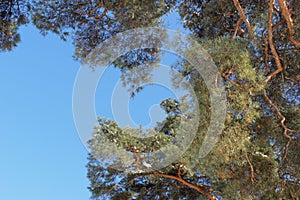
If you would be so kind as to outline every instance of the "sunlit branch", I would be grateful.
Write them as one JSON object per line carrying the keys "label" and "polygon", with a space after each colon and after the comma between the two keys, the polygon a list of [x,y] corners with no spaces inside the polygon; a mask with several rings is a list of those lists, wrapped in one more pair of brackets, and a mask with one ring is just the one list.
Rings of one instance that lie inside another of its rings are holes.
{"label": "sunlit branch", "polygon": [[273,12],[274,0],[271,0],[270,2],[269,9],[268,26],[268,35],[269,43],[271,50],[272,53],[275,59],[276,64],[277,68],[277,69],[268,76],[265,81],[267,82],[273,77],[279,73],[282,72],[283,68],[281,63],[280,58],[275,47],[273,39]]}
{"label": "sunlit branch", "polygon": [[180,177],[175,176],[171,175],[164,174],[157,171],[153,171],[153,174],[166,178],[178,181],[187,186],[193,189],[209,198],[211,200],[217,200],[217,198],[210,193],[206,191],[200,187],[191,183],[188,182]]}
{"label": "sunlit branch", "polygon": [[284,17],[287,23],[287,24],[289,31],[289,38],[292,43],[299,47],[300,47],[300,41],[297,40],[293,37],[294,33],[294,26],[290,11],[289,10],[287,4],[288,3],[284,0],[278,0],[278,3],[281,9],[282,13],[282,14]]}

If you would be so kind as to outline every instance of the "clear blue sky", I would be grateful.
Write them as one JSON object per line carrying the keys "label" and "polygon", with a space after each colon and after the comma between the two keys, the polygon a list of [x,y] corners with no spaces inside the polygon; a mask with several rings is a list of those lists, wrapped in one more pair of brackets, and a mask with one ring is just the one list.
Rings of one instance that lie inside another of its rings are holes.
{"label": "clear blue sky", "polygon": [[72,44],[61,41],[58,37],[50,34],[46,37],[41,36],[35,28],[30,26],[21,28],[22,42],[12,52],[0,53],[0,153],[0,200],[61,200],[79,200],[88,199],[91,193],[87,190],[88,182],[86,175],[86,162],[87,152],[77,135],[72,116],[72,90],[75,77],[80,64],[74,61],[72,57],[74,50]]}
{"label": "clear blue sky", "polygon": [[[89,183],[86,177],[87,150],[80,140],[73,120],[72,107],[72,96],[73,86],[80,63],[73,60],[74,46],[69,42],[62,42],[57,35],[50,34],[44,37],[31,25],[20,29],[22,41],[12,52],[0,52],[0,183],[0,200],[80,200],[89,199],[91,193],[86,189]],[[130,107],[133,117],[137,124],[147,125],[150,121],[147,111],[153,104],[159,104],[161,100],[170,96],[170,91],[157,86],[142,91]],[[112,70],[103,78],[105,84],[98,86],[96,100],[96,110],[97,114],[108,118],[112,118],[110,107],[110,97],[113,87],[103,87],[103,85],[108,86],[118,80],[118,72]],[[173,26],[167,23],[167,27]]]}

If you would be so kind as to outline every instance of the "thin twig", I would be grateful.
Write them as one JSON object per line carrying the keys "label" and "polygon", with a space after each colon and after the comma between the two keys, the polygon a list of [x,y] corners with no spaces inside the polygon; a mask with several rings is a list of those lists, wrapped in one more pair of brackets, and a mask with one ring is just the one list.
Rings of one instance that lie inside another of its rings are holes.
{"label": "thin twig", "polygon": [[285,153],[284,157],[282,161],[284,161],[286,158],[288,151],[289,146],[291,141],[292,141],[293,138],[288,134],[288,131],[293,132],[297,132],[294,130],[292,130],[288,128],[285,124],[286,119],[284,115],[281,113],[279,109],[272,101],[268,96],[266,90],[264,90],[264,96],[271,106],[275,109],[277,113],[281,118],[281,125],[284,130],[283,134],[285,138],[286,137],[289,140],[287,144],[286,145]]}
{"label": "thin twig", "polygon": [[251,162],[250,161],[249,156],[248,158],[248,154],[245,150],[245,156],[248,163],[250,167],[251,171],[251,179],[252,183],[256,182],[254,181],[255,179],[254,168]]}
{"label": "thin twig", "polygon": [[269,47],[268,38],[266,35],[264,38],[264,33],[263,31],[262,35],[264,39],[265,51],[264,49],[265,56],[265,60],[266,72],[268,72],[269,68]]}
{"label": "thin twig", "polygon": [[230,74],[230,72],[226,72],[226,71],[222,73],[222,77],[224,77],[229,83],[238,88],[242,90],[249,90],[253,92],[260,92],[260,90],[256,88],[250,87],[250,85],[248,84],[244,84],[242,85],[234,81],[228,77],[228,74]]}
{"label": "thin twig", "polygon": [[240,26],[243,21],[244,20],[240,17],[238,21],[236,26],[235,31],[233,38],[235,39],[237,36],[238,31],[240,28]]}
{"label": "thin twig", "polygon": [[178,174],[177,172],[178,177],[182,179],[181,174],[181,168],[182,168],[180,164],[178,168]]}

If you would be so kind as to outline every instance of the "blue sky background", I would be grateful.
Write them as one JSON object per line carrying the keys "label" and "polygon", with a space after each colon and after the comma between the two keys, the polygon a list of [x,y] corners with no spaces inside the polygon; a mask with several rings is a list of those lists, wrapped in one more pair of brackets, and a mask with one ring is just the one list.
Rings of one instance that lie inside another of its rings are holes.
{"label": "blue sky background", "polygon": [[74,50],[72,44],[61,41],[58,37],[50,34],[46,37],[41,36],[34,27],[29,26],[20,28],[22,42],[12,52],[0,53],[0,154],[0,200],[39,200],[68,199],[77,200],[88,199],[90,195],[87,189],[88,183],[86,176],[86,162],[87,152],[78,137],[72,118],[72,90],[75,77],[80,64],[74,61],[72,57]]}
{"label": "blue sky background", "polygon": [[[0,52],[0,184],[0,200],[51,200],[55,199],[72,200],[90,199],[90,192],[86,189],[89,183],[86,177],[87,150],[79,139],[73,120],[72,109],[72,96],[73,86],[80,63],[73,60],[74,47],[70,42],[62,42],[57,35],[49,34],[44,38],[35,27],[27,26],[20,29],[22,41],[12,52]],[[137,123],[147,125],[151,120],[145,111],[165,98],[171,93],[157,85],[142,92],[131,106],[132,114]],[[112,118],[110,107],[110,96],[112,89],[111,84],[118,80],[118,71],[110,70],[103,79],[108,87],[98,87],[96,98],[96,113],[107,118]],[[167,28],[177,24],[166,23]]]}

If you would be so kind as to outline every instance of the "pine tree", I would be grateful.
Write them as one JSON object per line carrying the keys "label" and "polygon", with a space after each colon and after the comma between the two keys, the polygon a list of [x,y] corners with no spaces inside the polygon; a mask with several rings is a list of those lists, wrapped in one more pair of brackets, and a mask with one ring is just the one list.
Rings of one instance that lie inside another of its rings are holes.
{"label": "pine tree", "polygon": [[[167,115],[166,119],[150,132],[153,137],[143,138],[137,136],[143,134],[142,129],[120,128],[116,122],[100,118],[89,143],[91,151],[87,166],[92,199],[246,199],[299,199],[300,193],[300,88],[300,2],[291,0],[264,0],[260,1],[238,0],[196,0],[176,1],[168,0],[134,1],[98,1],[68,0],[64,1],[50,0],[48,1],[33,1],[31,15],[32,21],[42,34],[53,32],[59,35],[63,40],[72,39],[76,49],[74,56],[79,60],[83,60],[87,54],[100,43],[116,34],[132,28],[143,27],[161,26],[161,18],[169,11],[177,12],[185,29],[208,51],[215,63],[222,77],[226,93],[227,107],[225,126],[218,143],[206,157],[200,159],[198,155],[208,127],[211,112],[210,95],[205,83],[201,76],[189,63],[180,58],[173,67],[191,84],[199,102],[198,106],[201,114],[197,133],[189,149],[178,159],[163,168],[156,169],[143,158],[140,153],[151,153],[170,144],[178,142],[177,130],[183,117],[183,107],[181,102],[175,99],[167,99],[160,103]],[[130,52],[114,61],[113,66],[121,69],[124,84],[131,88],[133,96],[142,89],[141,84],[148,71],[138,66],[145,63],[156,63],[162,56],[160,49],[143,49]],[[8,50],[18,42],[17,27],[21,24],[28,19],[19,17],[16,24],[11,22],[12,15],[7,13],[11,0],[1,4],[1,49]],[[111,156],[113,147],[101,145],[105,141],[115,144],[115,148],[120,148],[130,152],[128,159],[135,164],[123,172],[115,169],[123,164],[110,159],[112,163],[104,163],[105,157]]]}

